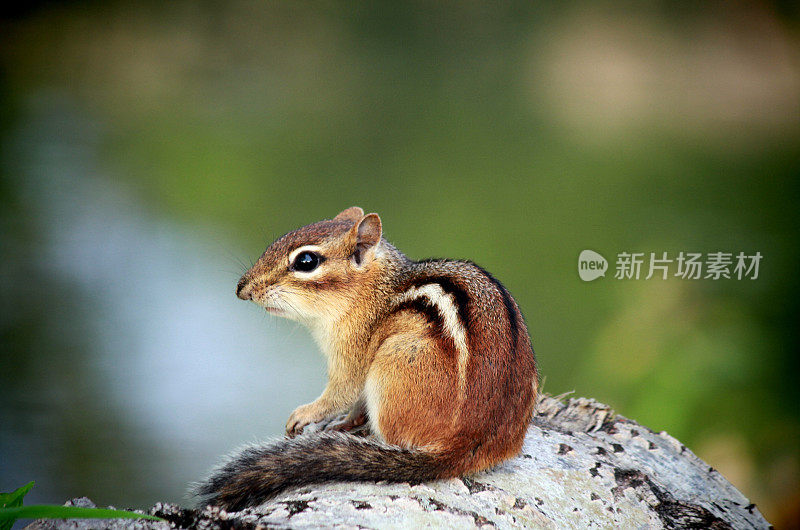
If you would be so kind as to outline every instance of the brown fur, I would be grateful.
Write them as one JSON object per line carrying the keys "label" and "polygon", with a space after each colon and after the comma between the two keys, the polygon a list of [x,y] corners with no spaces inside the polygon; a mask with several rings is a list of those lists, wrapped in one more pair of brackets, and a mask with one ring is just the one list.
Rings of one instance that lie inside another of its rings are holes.
{"label": "brown fur", "polygon": [[[380,441],[362,440],[345,433],[302,436],[275,445],[248,449],[215,472],[198,490],[211,501],[231,508],[260,502],[289,487],[335,480],[371,480],[416,481],[453,477],[487,468],[519,452],[536,401],[538,375],[528,333],[519,308],[503,286],[487,272],[470,262],[441,260],[413,262],[382,238],[379,217],[353,206],[333,218],[292,231],[274,242],[239,282],[236,294],[308,325],[328,358],[329,385],[315,402],[299,407],[287,421],[287,435],[300,435],[305,425],[351,409],[350,419],[366,416],[371,428]],[[308,246],[323,261],[311,273],[294,270],[290,259]],[[332,425],[332,429],[351,428],[353,421]]]}

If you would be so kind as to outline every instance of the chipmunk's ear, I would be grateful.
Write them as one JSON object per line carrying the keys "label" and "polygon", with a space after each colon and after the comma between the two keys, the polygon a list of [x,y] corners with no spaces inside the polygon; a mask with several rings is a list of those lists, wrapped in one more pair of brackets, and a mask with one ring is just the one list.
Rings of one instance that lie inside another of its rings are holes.
{"label": "chipmunk's ear", "polygon": [[382,227],[380,217],[375,213],[370,213],[359,220],[350,231],[349,236],[354,243],[353,258],[357,266],[361,265],[374,249],[381,239],[382,231]]}
{"label": "chipmunk's ear", "polygon": [[333,220],[346,220],[358,222],[364,215],[363,209],[357,206],[353,206],[344,210],[337,215]]}

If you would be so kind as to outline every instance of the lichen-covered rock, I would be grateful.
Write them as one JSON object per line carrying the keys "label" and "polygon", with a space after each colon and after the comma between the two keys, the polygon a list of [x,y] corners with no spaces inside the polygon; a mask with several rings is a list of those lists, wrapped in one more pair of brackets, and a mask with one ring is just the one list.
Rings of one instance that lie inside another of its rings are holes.
{"label": "lichen-covered rock", "polygon": [[[589,399],[571,399],[566,403],[547,396],[541,398],[521,454],[497,468],[465,478],[416,485],[400,484],[364,484],[342,483],[305,488],[284,494],[256,508],[230,514],[210,506],[200,512],[160,503],[149,511],[182,528],[281,527],[402,528],[415,527],[458,528],[473,526],[556,528],[766,528],[770,526],[755,507],[723,477],[667,433],[656,433],[616,414],[608,407]],[[118,521],[113,528],[165,528],[147,521]],[[37,528],[65,528],[68,523],[39,522]],[[68,526],[72,528],[100,528],[97,521],[86,521],[88,526]]]}

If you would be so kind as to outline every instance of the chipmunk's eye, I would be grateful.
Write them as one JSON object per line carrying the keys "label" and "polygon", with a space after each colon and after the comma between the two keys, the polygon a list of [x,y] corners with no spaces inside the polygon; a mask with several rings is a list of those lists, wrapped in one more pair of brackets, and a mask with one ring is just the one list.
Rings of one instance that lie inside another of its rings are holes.
{"label": "chipmunk's eye", "polygon": [[292,270],[303,272],[310,272],[318,267],[322,260],[321,256],[309,251],[304,251],[297,255],[292,265]]}

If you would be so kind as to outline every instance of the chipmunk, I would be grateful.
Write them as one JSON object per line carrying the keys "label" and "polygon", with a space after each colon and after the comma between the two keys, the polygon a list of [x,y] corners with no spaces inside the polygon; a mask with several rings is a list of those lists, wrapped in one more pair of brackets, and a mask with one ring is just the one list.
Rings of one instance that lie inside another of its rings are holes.
{"label": "chipmunk", "polygon": [[[538,387],[538,372],[527,329],[519,308],[500,281],[472,262],[435,259],[413,262],[383,238],[380,216],[352,206],[333,217],[292,231],[275,241],[242,277],[235,290],[239,298],[255,302],[274,314],[307,324],[327,358],[329,383],[318,399],[293,411],[286,425],[287,438],[272,444],[247,448],[219,467],[195,490],[207,503],[234,510],[257,505],[289,488],[335,481],[382,481],[415,483],[459,476],[488,468],[519,453],[532,414]],[[309,424],[329,419],[348,411],[346,418],[328,423],[322,432],[300,435]],[[366,423],[374,437],[359,437],[347,431]]]}

